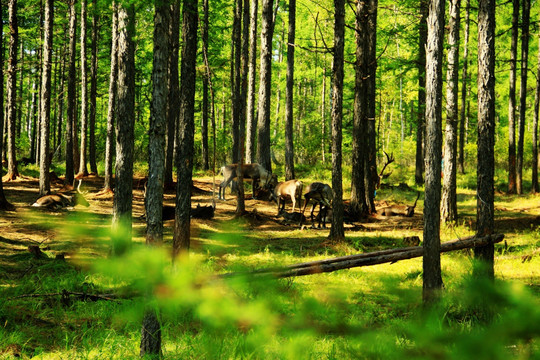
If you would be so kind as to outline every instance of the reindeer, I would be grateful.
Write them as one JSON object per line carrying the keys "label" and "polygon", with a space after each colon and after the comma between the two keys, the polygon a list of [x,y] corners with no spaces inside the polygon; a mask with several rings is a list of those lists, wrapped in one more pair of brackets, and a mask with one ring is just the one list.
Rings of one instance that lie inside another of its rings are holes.
{"label": "reindeer", "polygon": [[418,192],[417,197],[413,205],[412,206],[404,205],[394,205],[388,206],[383,208],[378,211],[379,214],[385,216],[397,216],[412,217],[414,214],[415,208],[417,204],[417,200],[418,200],[420,196],[420,192]]}
{"label": "reindeer", "polygon": [[295,212],[289,213],[283,209],[279,211],[278,216],[279,217],[283,217],[283,223],[286,224],[296,224],[300,222],[300,223],[306,220],[305,216],[303,214]]}
{"label": "reindeer", "polygon": [[46,195],[39,198],[31,205],[37,207],[46,207],[50,209],[57,209],[67,207],[73,207],[77,205],[81,205],[87,207],[91,204],[85,199],[83,194],[80,190],[82,180],[79,180],[79,184],[75,192],[71,191],[65,192],[58,192],[55,194]]}
{"label": "reindeer", "polygon": [[[251,179],[252,181],[253,195],[255,195],[255,190],[259,187],[264,187],[275,180],[277,178],[259,164],[254,163],[252,164],[245,164],[241,166],[242,174],[244,179]],[[223,180],[219,186],[219,192],[218,199],[225,200],[225,189],[233,180],[237,178],[238,164],[229,164],[221,167],[220,174],[223,174]]]}
{"label": "reindeer", "polygon": [[[313,202],[310,215],[312,224],[313,227],[314,223],[314,219],[313,214],[315,209],[318,204],[319,206],[319,214],[323,214],[318,218],[326,219],[325,213],[331,208],[331,203],[333,196],[332,188],[328,185],[320,182],[313,182],[308,186],[306,190],[304,206],[302,212],[303,216],[310,201],[314,201]],[[319,219],[319,228],[321,223]],[[302,226],[302,220],[299,225]],[[324,225],[325,227],[325,221],[323,221]]]}
{"label": "reindeer", "polygon": [[387,178],[391,175],[392,171],[391,170],[389,174],[384,174],[386,167],[390,164],[395,161],[395,159],[393,155],[393,153],[390,155],[384,151],[383,151],[385,155],[387,160],[379,174],[374,177],[376,178],[375,187],[377,189],[379,189],[381,185],[381,180]]}
{"label": "reindeer", "polygon": [[270,196],[272,201],[276,201],[278,208],[278,215],[280,214],[280,205],[282,210],[284,210],[286,201],[286,199],[290,198],[293,204],[292,212],[294,213],[297,199],[299,203],[299,208],[301,205],[301,196],[303,187],[303,183],[300,181],[295,179],[287,181],[278,183],[272,190]]}

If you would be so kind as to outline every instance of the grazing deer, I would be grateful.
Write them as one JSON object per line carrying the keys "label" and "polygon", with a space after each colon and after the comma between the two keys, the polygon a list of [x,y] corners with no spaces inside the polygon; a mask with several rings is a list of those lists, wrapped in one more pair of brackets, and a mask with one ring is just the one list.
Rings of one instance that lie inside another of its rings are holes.
{"label": "grazing deer", "polygon": [[[245,164],[241,166],[242,175],[244,179],[252,179],[253,194],[255,195],[256,188],[265,186],[276,179],[275,175],[273,175],[262,166],[256,163],[251,164]],[[219,192],[218,199],[225,200],[225,189],[233,180],[237,178],[238,164],[229,164],[221,167],[220,174],[223,174],[223,179],[219,186]]]}
{"label": "grazing deer", "polygon": [[[302,215],[304,214],[307,207],[310,201],[313,201],[310,215],[312,224],[312,227],[314,224],[314,219],[313,214],[315,209],[318,204],[319,206],[319,213],[326,212],[331,206],[331,202],[333,198],[333,194],[332,190],[330,186],[326,184],[318,182],[314,182],[308,186],[306,190],[304,206],[302,211]],[[300,226],[302,226],[302,222],[300,222]],[[320,226],[320,220],[319,222],[319,228]]]}
{"label": "grazing deer", "polygon": [[278,183],[272,190],[270,196],[272,201],[276,201],[278,208],[278,215],[280,212],[280,205],[282,210],[284,210],[286,201],[286,199],[290,198],[292,202],[293,206],[292,211],[294,213],[296,205],[296,201],[298,200],[300,209],[301,203],[301,196],[303,187],[303,183],[301,181],[295,179],[287,181]]}
{"label": "grazing deer", "polygon": [[393,205],[382,208],[378,211],[379,214],[385,216],[397,216],[412,217],[414,214],[415,208],[417,204],[417,200],[418,200],[420,196],[420,192],[418,192],[417,198],[412,206],[404,205]]}
{"label": "grazing deer", "polygon": [[306,220],[305,216],[303,214],[296,212],[289,213],[284,210],[284,209],[279,211],[278,216],[279,217],[283,217],[283,223],[288,224],[297,224],[302,222]]}
{"label": "grazing deer", "polygon": [[80,180],[76,192],[71,191],[67,192],[59,192],[55,194],[46,195],[39,198],[31,205],[37,207],[46,207],[50,209],[57,209],[67,207],[73,207],[77,205],[80,205],[88,207],[91,204],[85,199],[83,194],[80,190],[82,180]]}

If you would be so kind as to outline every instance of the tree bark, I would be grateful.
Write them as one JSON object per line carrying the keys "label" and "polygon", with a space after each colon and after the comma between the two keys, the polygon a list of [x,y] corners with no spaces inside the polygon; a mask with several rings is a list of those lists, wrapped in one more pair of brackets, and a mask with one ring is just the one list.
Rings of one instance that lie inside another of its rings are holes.
{"label": "tree bark", "polygon": [[152,308],[146,308],[144,314],[142,324],[140,350],[140,356],[146,359],[157,359],[161,358],[161,345],[162,341],[161,336],[161,328],[157,312]]}
{"label": "tree bark", "polygon": [[235,0],[235,5],[233,11],[232,43],[231,66],[231,99],[232,107],[231,111],[232,121],[232,137],[233,141],[232,146],[232,162],[237,164],[239,161],[239,139],[241,112],[240,108],[241,74],[240,70],[241,52],[241,36],[242,14],[242,0]]}
{"label": "tree bark", "polygon": [[417,66],[418,70],[418,103],[416,137],[416,156],[415,179],[415,183],[421,186],[424,182],[423,176],[424,172],[424,132],[425,128],[426,82],[426,50],[428,27],[427,28],[428,5],[427,0],[420,0],[419,7],[420,14],[419,35],[419,42]]}
{"label": "tree bark", "polygon": [[293,136],[294,114],[293,102],[294,86],[294,53],[296,25],[296,0],[289,0],[289,16],[288,35],[287,58],[286,91],[286,114],[285,137],[285,179],[290,180],[295,178],[294,165],[294,141]]}
{"label": "tree bark", "polygon": [[258,121],[257,126],[258,130],[257,157],[258,161],[266,170],[271,171],[270,140],[270,115],[271,83],[272,38],[273,36],[273,0],[263,0],[262,7],[262,23],[261,42],[260,65],[259,91],[258,106]]}
{"label": "tree bark", "polygon": [[87,57],[86,53],[87,41],[86,37],[87,21],[87,0],[82,0],[81,5],[81,19],[80,52],[81,74],[81,128],[80,151],[79,175],[88,176],[87,163],[87,151],[88,129],[87,88]]}
{"label": "tree bark", "polygon": [[[116,122],[116,183],[113,202],[113,226],[117,229],[121,229],[131,235],[132,219],[133,154],[134,140],[135,98],[135,69],[134,54],[135,16],[134,5],[127,5],[119,4],[118,13],[118,64]],[[117,252],[122,249],[113,249]]]}
{"label": "tree bark", "polygon": [[49,137],[51,90],[51,76],[53,33],[54,14],[53,11],[54,7],[53,0],[47,0],[45,8],[44,31],[42,66],[42,79],[40,108],[41,116],[41,126],[40,130],[41,134],[39,192],[42,197],[50,192],[50,182],[49,169],[50,165],[49,144]]}
{"label": "tree bark", "polygon": [[19,175],[17,167],[16,152],[16,138],[17,102],[17,88],[16,84],[17,72],[17,60],[18,38],[17,5],[17,0],[9,0],[8,4],[9,12],[9,27],[10,31],[9,54],[8,65],[7,88],[7,120],[8,124],[7,128],[8,134],[8,147],[7,151],[8,155],[8,165],[6,179],[8,181],[16,179]]}
{"label": "tree bark", "polygon": [[516,167],[517,165],[516,152],[516,74],[518,29],[519,13],[519,0],[512,0],[513,11],[511,33],[510,62],[509,87],[509,109],[508,120],[509,124],[508,128],[509,134],[509,145],[508,149],[509,153],[508,158],[508,193],[513,194],[517,192],[517,176]]}
{"label": "tree bark", "polygon": [[468,55],[469,33],[470,23],[470,0],[466,0],[466,13],[465,18],[464,41],[463,70],[462,68],[462,82],[461,97],[462,101],[460,113],[459,134],[459,141],[458,164],[460,173],[465,175],[464,157],[465,159],[464,148],[465,140],[467,136],[465,129],[465,125],[467,121],[466,116],[466,105],[469,101],[467,97],[469,82],[468,66],[469,62]]}
{"label": "tree bark", "polygon": [[175,224],[173,244],[173,257],[182,252],[188,252],[190,245],[190,219],[192,178],[194,142],[194,117],[196,70],[197,40],[198,8],[197,0],[183,0],[183,23],[182,28],[183,44],[181,65],[180,96],[179,143],[177,157],[177,193],[175,215]]}
{"label": "tree bark", "polygon": [[256,160],[255,152],[256,146],[256,141],[257,119],[255,115],[255,102],[256,80],[257,39],[258,0],[252,0],[250,10],[250,32],[249,55],[248,82],[247,108],[246,121],[247,125],[246,144],[246,161],[253,164]]}
{"label": "tree bark", "polygon": [[[203,170],[209,170],[209,155],[208,132],[209,108],[209,104],[208,71],[205,71],[202,77],[202,113],[201,124],[202,146],[202,154]],[[208,48],[209,8],[209,0],[203,0],[203,19],[201,29],[201,33],[202,45],[204,49],[203,52],[207,54],[208,52]]]}
{"label": "tree bark", "polygon": [[[480,0],[478,16],[478,134],[477,177],[477,236],[485,236],[493,233],[494,223],[494,171],[495,107],[495,0]],[[494,246],[491,244],[474,249],[475,258],[481,265],[474,268],[473,274],[480,277],[494,278]]]}
{"label": "tree bark", "polygon": [[179,115],[178,110],[180,107],[179,78],[178,63],[180,27],[180,0],[174,0],[171,4],[171,20],[169,26],[169,35],[170,47],[168,65],[169,69],[168,84],[168,97],[167,120],[166,153],[164,180],[166,188],[173,187],[173,163],[175,146],[176,130]]}
{"label": "tree bark", "polygon": [[521,51],[521,73],[520,96],[520,106],[518,128],[518,141],[516,165],[516,190],[518,194],[523,194],[523,160],[526,112],[527,108],[526,104],[527,94],[528,64],[529,43],[530,7],[530,0],[522,0],[522,18]]}
{"label": "tree bark", "polygon": [[96,108],[98,64],[97,52],[98,32],[99,32],[98,25],[98,17],[97,0],[92,0],[92,36],[91,34],[92,42],[91,50],[90,85],[90,98],[89,135],[89,158],[90,172],[94,174],[98,174],[96,156],[95,124],[96,120]]}
{"label": "tree bark", "polygon": [[[532,192],[537,194],[540,190],[538,179],[538,122],[540,106],[540,45],[539,47],[537,58],[537,67],[536,86],[534,108],[533,122],[532,145]],[[540,35],[539,37],[539,46],[540,44]]]}
{"label": "tree bark", "polygon": [[342,120],[344,65],[344,49],[345,7],[345,0],[334,0],[335,13],[334,34],[334,56],[332,86],[333,91],[332,122],[332,177],[333,199],[332,207],[333,209],[333,214],[329,238],[333,241],[342,241],[344,238],[342,180]]}
{"label": "tree bark", "polygon": [[118,75],[117,53],[118,49],[118,13],[117,4],[113,1],[112,5],[111,34],[111,48],[110,71],[108,95],[107,128],[107,135],[105,147],[105,160],[104,183],[103,191],[108,192],[112,190],[112,172],[113,156],[115,141],[114,137],[115,125],[115,111],[117,99],[116,100],[117,94],[116,80]]}
{"label": "tree bark", "polygon": [[431,0],[429,6],[429,13],[427,21],[428,31],[428,39],[426,47],[426,128],[425,191],[423,244],[424,248],[423,265],[423,298],[425,303],[429,303],[437,299],[442,286],[440,258],[440,230],[441,166],[442,128],[442,78],[443,42],[445,19],[445,0]]}
{"label": "tree bark", "polygon": [[69,48],[68,82],[67,97],[67,111],[66,134],[66,171],[65,180],[66,184],[73,185],[74,177],[74,144],[75,140],[73,136],[75,124],[76,124],[76,91],[75,87],[76,75],[75,70],[76,52],[76,34],[77,20],[75,8],[76,0],[72,0],[69,4],[70,11],[69,30],[70,37]]}
{"label": "tree bark", "polygon": [[441,207],[441,219],[444,223],[457,221],[458,216],[457,207],[456,183],[457,173],[457,153],[458,131],[458,109],[459,45],[460,15],[461,0],[451,0],[449,3],[450,7],[449,12],[448,55],[447,85],[446,94],[446,128],[444,154],[444,174]]}

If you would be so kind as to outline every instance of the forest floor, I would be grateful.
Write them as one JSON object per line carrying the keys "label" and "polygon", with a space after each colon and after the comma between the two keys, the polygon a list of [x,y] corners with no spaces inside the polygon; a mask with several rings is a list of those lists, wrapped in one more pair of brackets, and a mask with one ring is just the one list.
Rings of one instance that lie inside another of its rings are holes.
{"label": "forest floor", "polygon": [[[103,184],[103,178],[90,176],[84,179],[82,189],[90,203],[89,207],[77,206],[72,209],[48,210],[30,206],[38,197],[38,178],[24,177],[4,184],[4,190],[9,201],[16,206],[16,211],[0,213],[0,342],[0,359],[12,356],[32,357],[37,354],[57,354],[51,358],[108,358],[107,354],[95,357],[96,346],[110,347],[105,353],[117,345],[105,345],[111,338],[129,349],[112,356],[118,358],[137,357],[138,324],[119,325],[113,320],[114,306],[97,305],[67,308],[60,303],[38,297],[64,291],[107,291],[106,286],[90,286],[87,272],[96,259],[106,259],[110,253],[110,231],[112,212],[112,197],[96,197]],[[191,251],[206,258],[214,272],[230,272],[241,268],[254,269],[411,245],[405,239],[414,236],[422,238],[423,224],[422,215],[423,201],[421,196],[413,218],[374,215],[362,221],[345,225],[346,240],[342,243],[328,242],[329,229],[300,228],[276,217],[277,207],[275,203],[252,199],[250,188],[246,192],[246,215],[241,219],[235,219],[236,198],[227,189],[227,201],[217,200],[219,178],[213,195],[212,177],[197,177],[193,182],[192,207],[210,205],[214,196],[216,204],[215,217],[209,220],[192,219],[191,236]],[[306,278],[286,287],[286,315],[298,306],[298,293],[320,295],[322,286],[352,290],[342,310],[350,317],[384,328],[390,319],[407,317],[417,306],[421,292],[421,258],[396,263]],[[504,242],[496,245],[495,273],[499,279],[517,281],[531,290],[536,300],[540,299],[540,208],[537,195],[509,196],[497,193],[495,207],[496,217],[495,232],[506,234]],[[476,198],[473,190],[458,191],[459,224],[441,227],[441,242],[474,235]],[[459,280],[471,271],[471,251],[462,251],[442,258],[443,276],[447,289],[460,288]],[[134,182],[133,205],[133,243],[143,245],[145,232],[143,187],[145,179],[137,178]],[[393,204],[412,204],[418,193],[413,188],[378,190],[378,207]],[[326,329],[316,340],[317,346],[303,355],[310,358],[331,357],[339,341],[326,343]],[[412,300],[401,299],[398,306],[391,290],[379,292],[388,276],[413,292]],[[171,248],[174,219],[164,222],[164,243],[167,248]],[[227,344],[221,358],[236,358],[239,354],[238,344]],[[170,344],[183,326],[177,323],[166,332]],[[46,258],[37,259],[28,251],[31,246],[39,246]],[[193,351],[192,358],[206,358],[206,349],[201,345]],[[174,206],[175,190],[165,192],[165,204]],[[185,350],[168,348],[165,352],[174,359]],[[93,326],[100,331],[84,336],[87,326]],[[59,266],[54,259],[58,254],[68,261]],[[63,185],[59,182],[53,184],[52,191],[58,191]],[[335,301],[324,295],[321,302]],[[354,299],[363,299],[359,309]],[[241,331],[232,338],[239,339],[244,335]],[[292,205],[288,203],[286,208],[290,213]],[[2,305],[2,298],[10,299]]]}

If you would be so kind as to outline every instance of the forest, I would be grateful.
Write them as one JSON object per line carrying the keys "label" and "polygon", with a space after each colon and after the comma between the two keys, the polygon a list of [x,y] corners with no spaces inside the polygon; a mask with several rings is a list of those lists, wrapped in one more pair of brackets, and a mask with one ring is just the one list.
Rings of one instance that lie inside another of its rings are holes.
{"label": "forest", "polygon": [[540,103],[540,5],[532,0],[154,0],[1,0],[0,99],[0,359],[22,358],[59,359],[191,358],[196,359],[331,359],[376,358],[479,359],[538,358],[540,354],[540,232],[538,126]]}

